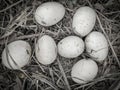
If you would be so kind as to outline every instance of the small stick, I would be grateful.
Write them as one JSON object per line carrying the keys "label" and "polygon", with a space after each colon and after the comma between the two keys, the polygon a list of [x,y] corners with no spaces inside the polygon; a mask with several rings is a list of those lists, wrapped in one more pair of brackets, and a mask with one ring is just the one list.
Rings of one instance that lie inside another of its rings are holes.
{"label": "small stick", "polygon": [[109,38],[104,29],[98,16],[97,15],[97,19],[99,24],[102,31],[106,37],[108,41],[110,47],[117,62],[120,68],[120,62],[117,56],[111,43]]}
{"label": "small stick", "polygon": [[24,0],[21,0],[17,2],[1,10],[0,9],[0,13],[5,11],[9,9],[18,4],[22,2]]}
{"label": "small stick", "polygon": [[120,86],[120,78],[114,82],[110,87],[108,90],[119,90]]}
{"label": "small stick", "polygon": [[32,38],[40,36],[39,32],[38,34],[25,35],[17,37],[15,40],[24,39],[28,38]]}
{"label": "small stick", "polygon": [[66,76],[62,66],[59,60],[59,59],[58,57],[57,61],[62,74],[66,84],[67,88],[67,90],[71,90],[69,83]]}

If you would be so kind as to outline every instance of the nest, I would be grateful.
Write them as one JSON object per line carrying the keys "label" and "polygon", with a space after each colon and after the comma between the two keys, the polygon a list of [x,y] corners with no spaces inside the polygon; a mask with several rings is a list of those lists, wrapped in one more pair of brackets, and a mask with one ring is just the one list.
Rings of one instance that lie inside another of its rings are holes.
{"label": "nest", "polygon": [[[120,66],[120,51],[120,0],[94,0],[96,1],[90,0],[18,0],[2,0],[4,1],[0,1],[1,5],[0,6],[0,17],[1,15],[0,22],[0,61],[2,61],[1,56],[2,52],[5,47],[5,45],[16,40],[24,40],[30,43],[33,49],[32,51],[31,62],[26,66],[20,70],[10,70],[5,67],[0,63],[0,90],[51,90],[55,89],[56,90],[118,90],[120,87],[120,74],[119,70]],[[101,64],[99,64],[99,71],[97,77],[92,81],[88,83],[81,85],[76,83],[72,81],[70,74],[72,66],[79,60],[86,57],[86,53],[85,51],[81,56],[73,59],[68,59],[61,57],[58,56],[56,61],[50,65],[46,66],[43,65],[38,62],[34,54],[34,49],[35,43],[38,38],[40,35],[45,34],[52,36],[55,40],[56,44],[57,43],[63,38],[70,35],[74,35],[73,31],[71,26],[72,18],[76,10],[77,9],[82,6],[89,6],[96,10],[97,14],[97,20],[94,29],[96,31],[102,32],[104,34],[108,41],[109,45],[109,53],[105,61]],[[49,1],[55,1],[59,2],[65,6],[66,10],[65,17],[58,23],[50,27],[44,27],[36,23],[34,19],[34,13],[37,7],[38,6],[43,3]]]}

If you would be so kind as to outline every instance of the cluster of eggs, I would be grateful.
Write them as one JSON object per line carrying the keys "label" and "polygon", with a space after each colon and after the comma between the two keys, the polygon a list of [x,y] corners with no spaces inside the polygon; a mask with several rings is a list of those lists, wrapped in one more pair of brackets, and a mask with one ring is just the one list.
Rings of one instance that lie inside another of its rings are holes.
{"label": "cluster of eggs", "polygon": [[[87,6],[83,6],[85,7],[80,7],[75,13],[73,17],[72,26],[73,30],[76,35],[74,35],[68,36],[59,41],[57,45],[52,37],[48,35],[44,35],[39,38],[35,46],[35,54],[37,59],[41,64],[46,65],[53,63],[56,59],[57,57],[57,53],[61,56],[67,58],[75,58],[79,56],[86,50],[86,51],[90,56],[90,58],[86,59],[79,60],[76,64],[74,64],[72,68],[71,75],[72,79],[77,83],[81,83],[80,84],[88,82],[92,80],[96,77],[98,70],[98,66],[96,62],[102,62],[107,57],[108,51],[108,44],[106,39],[104,35],[101,33],[97,31],[92,31],[96,21],[96,17],[97,15],[95,11],[91,8]],[[11,69],[19,69],[24,66],[29,62],[31,55],[31,47],[28,42],[21,40],[17,40],[19,41],[15,41],[7,45],[7,47],[3,50],[2,57],[2,63],[7,67]],[[36,10],[36,11],[34,15],[36,22],[43,26],[51,26],[57,23],[64,17],[65,13],[65,8],[62,4],[55,2],[48,2],[41,4]],[[85,36],[85,40],[81,39]]]}

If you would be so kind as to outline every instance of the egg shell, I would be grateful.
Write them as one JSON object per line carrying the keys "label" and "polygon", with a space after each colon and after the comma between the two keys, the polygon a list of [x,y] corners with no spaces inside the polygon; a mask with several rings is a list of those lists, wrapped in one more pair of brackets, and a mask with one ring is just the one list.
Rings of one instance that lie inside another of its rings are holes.
{"label": "egg shell", "polygon": [[50,64],[54,62],[57,56],[57,47],[55,42],[53,38],[48,35],[44,35],[40,38],[39,38],[36,44],[35,50],[35,54],[37,59],[41,64],[46,65]]}
{"label": "egg shell", "polygon": [[73,17],[72,25],[74,33],[81,36],[82,37],[86,36],[87,34],[91,32],[94,27],[96,20],[96,12],[91,8],[87,6],[83,6],[85,7],[80,7],[75,13]]}
{"label": "egg shell", "polygon": [[77,83],[82,84],[86,83],[93,80],[96,76],[98,72],[98,65],[95,63],[97,62],[95,62],[91,59],[83,59],[77,62],[77,63],[73,65],[71,73],[72,80]]}
{"label": "egg shell", "polygon": [[64,17],[65,13],[65,9],[63,5],[57,2],[48,2],[41,4],[36,10],[36,11],[34,15],[35,19],[40,25],[47,26],[51,26],[57,23]]}
{"label": "egg shell", "polygon": [[97,61],[100,62],[104,60],[105,60],[106,56],[107,58],[108,52],[108,43],[105,37],[102,33],[95,31],[94,31],[90,33],[85,39],[86,50],[88,54],[92,57]]}
{"label": "egg shell", "polygon": [[64,38],[58,43],[58,51],[59,55],[63,56],[61,57],[69,58],[73,58],[77,57],[81,54],[83,53],[84,49],[84,43],[82,39],[80,37],[76,36],[68,36]]}
{"label": "egg shell", "polygon": [[13,42],[12,42],[8,44],[6,48],[3,50],[2,55],[2,64],[8,68],[11,69],[19,69],[23,67],[27,64],[28,64],[29,60],[30,60],[31,52],[31,47],[28,42],[22,40],[18,40]]}

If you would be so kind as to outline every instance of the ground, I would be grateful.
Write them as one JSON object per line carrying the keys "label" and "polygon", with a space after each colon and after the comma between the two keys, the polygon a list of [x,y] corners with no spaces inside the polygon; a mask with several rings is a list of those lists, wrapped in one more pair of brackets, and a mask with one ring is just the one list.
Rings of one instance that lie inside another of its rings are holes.
{"label": "ground", "polygon": [[[56,90],[118,90],[120,87],[120,0],[0,0],[0,90],[51,90],[55,89]],[[72,66],[80,59],[88,57],[85,51],[83,54],[76,58],[72,59],[67,59],[62,57],[58,55],[58,56],[55,62],[50,65],[46,66],[43,65],[37,62],[36,58],[34,54],[34,47],[35,43],[39,36],[43,34],[47,34],[53,37],[54,38],[56,43],[57,43],[63,38],[70,35],[74,35],[73,31],[71,26],[72,18],[76,10],[77,9],[82,6],[89,6],[93,8],[97,13],[98,16],[97,19],[95,26],[93,30],[101,32],[104,34],[109,44],[109,51],[108,55],[106,59],[103,63],[98,63],[99,69],[98,75],[97,76],[93,81],[86,84],[81,85],[76,83],[72,81],[70,74]],[[2,52],[5,47],[5,45],[11,42],[20,39],[24,40],[28,42],[29,42],[32,47],[32,54],[30,62],[27,66],[24,67],[20,70],[11,70],[2,65],[1,60],[2,62],[1,56]],[[38,24],[34,19],[34,13],[37,7],[41,4],[48,1],[55,1],[59,2],[65,6],[66,10],[65,17],[58,23],[50,27],[44,27]]]}

